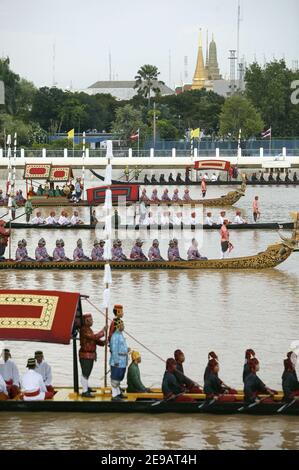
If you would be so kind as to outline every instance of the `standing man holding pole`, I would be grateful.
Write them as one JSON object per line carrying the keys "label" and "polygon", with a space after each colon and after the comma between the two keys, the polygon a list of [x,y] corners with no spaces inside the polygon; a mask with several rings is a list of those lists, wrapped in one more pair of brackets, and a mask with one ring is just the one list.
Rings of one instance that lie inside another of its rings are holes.
{"label": "standing man holding pole", "polygon": [[81,379],[82,391],[82,397],[92,398],[95,396],[91,394],[92,390],[88,385],[88,380],[92,371],[94,363],[97,359],[96,348],[97,345],[104,346],[107,342],[100,339],[107,333],[106,326],[102,330],[95,334],[92,329],[93,321],[92,315],[88,313],[88,314],[83,315],[83,324],[79,330],[80,334],[80,344],[79,357],[82,373]]}

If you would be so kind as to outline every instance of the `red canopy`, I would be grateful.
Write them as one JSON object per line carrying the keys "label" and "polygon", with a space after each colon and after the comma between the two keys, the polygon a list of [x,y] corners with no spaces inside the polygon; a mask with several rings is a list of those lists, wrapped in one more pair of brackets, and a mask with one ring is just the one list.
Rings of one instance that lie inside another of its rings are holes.
{"label": "red canopy", "polygon": [[44,179],[55,182],[63,181],[67,181],[73,178],[72,168],[69,166],[63,166],[48,164],[25,164],[24,179]]}
{"label": "red canopy", "polygon": [[50,175],[51,168],[51,164],[26,164],[25,166],[24,175],[24,179],[48,179]]}
{"label": "red canopy", "polygon": [[78,311],[81,316],[80,293],[74,293],[55,291],[25,290],[0,290],[0,340],[13,340],[38,341],[65,344],[69,344],[70,342],[74,321]]}
{"label": "red canopy", "polygon": [[56,165],[51,168],[49,180],[54,182],[63,181],[67,181],[73,178],[72,168],[68,166],[56,166]]}
{"label": "red canopy", "polygon": [[214,170],[230,171],[231,166],[230,162],[226,161],[218,160],[203,160],[199,161],[196,161],[194,167],[197,170],[210,170],[208,169]]}

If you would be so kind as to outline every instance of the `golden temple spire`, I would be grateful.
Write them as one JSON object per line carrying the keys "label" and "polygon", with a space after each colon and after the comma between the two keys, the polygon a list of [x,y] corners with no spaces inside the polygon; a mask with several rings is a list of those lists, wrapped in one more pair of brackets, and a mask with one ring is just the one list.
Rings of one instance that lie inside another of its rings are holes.
{"label": "golden temple spire", "polygon": [[203,56],[202,39],[201,29],[200,28],[199,37],[199,44],[198,49],[197,62],[192,84],[191,89],[193,90],[200,89],[205,87],[206,73],[205,69]]}

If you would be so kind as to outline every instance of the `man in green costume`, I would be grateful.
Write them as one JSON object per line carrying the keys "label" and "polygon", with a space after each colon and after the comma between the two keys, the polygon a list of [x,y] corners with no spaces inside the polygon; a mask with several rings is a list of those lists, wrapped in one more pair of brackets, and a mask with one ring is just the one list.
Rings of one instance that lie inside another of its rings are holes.
{"label": "man in green costume", "polygon": [[136,351],[132,351],[131,353],[131,357],[132,361],[128,369],[127,376],[127,392],[130,393],[143,393],[150,392],[150,389],[145,387],[142,382],[140,374],[139,365],[141,362],[141,358],[140,353]]}

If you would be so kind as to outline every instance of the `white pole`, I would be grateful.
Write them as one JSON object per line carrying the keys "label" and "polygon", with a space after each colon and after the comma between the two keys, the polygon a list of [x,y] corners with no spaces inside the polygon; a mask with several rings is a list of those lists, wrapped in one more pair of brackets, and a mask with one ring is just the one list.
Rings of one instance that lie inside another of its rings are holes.
{"label": "white pole", "polygon": [[271,156],[272,144],[272,127],[270,127],[270,134],[269,149],[269,156]]}
{"label": "white pole", "polygon": [[140,129],[138,129],[138,156],[139,158],[140,146]]}
{"label": "white pole", "polygon": [[15,133],[14,136],[14,145],[13,162],[13,166],[12,183],[12,189],[14,194],[15,194],[15,190],[16,172],[16,162],[17,144],[17,133]]}
{"label": "white pole", "polygon": [[85,132],[83,132],[83,144],[82,161],[82,186],[83,186],[82,190],[83,200],[84,198],[84,194],[85,176]]}
{"label": "white pole", "polygon": [[10,133],[7,137],[7,148],[8,166],[8,173],[7,182],[7,186],[6,190],[8,197],[10,196],[11,186],[11,137]]}
{"label": "white pole", "polygon": [[237,163],[239,163],[239,159],[241,155],[241,142],[242,130],[240,127],[239,131],[238,140],[238,148],[237,159]]}

